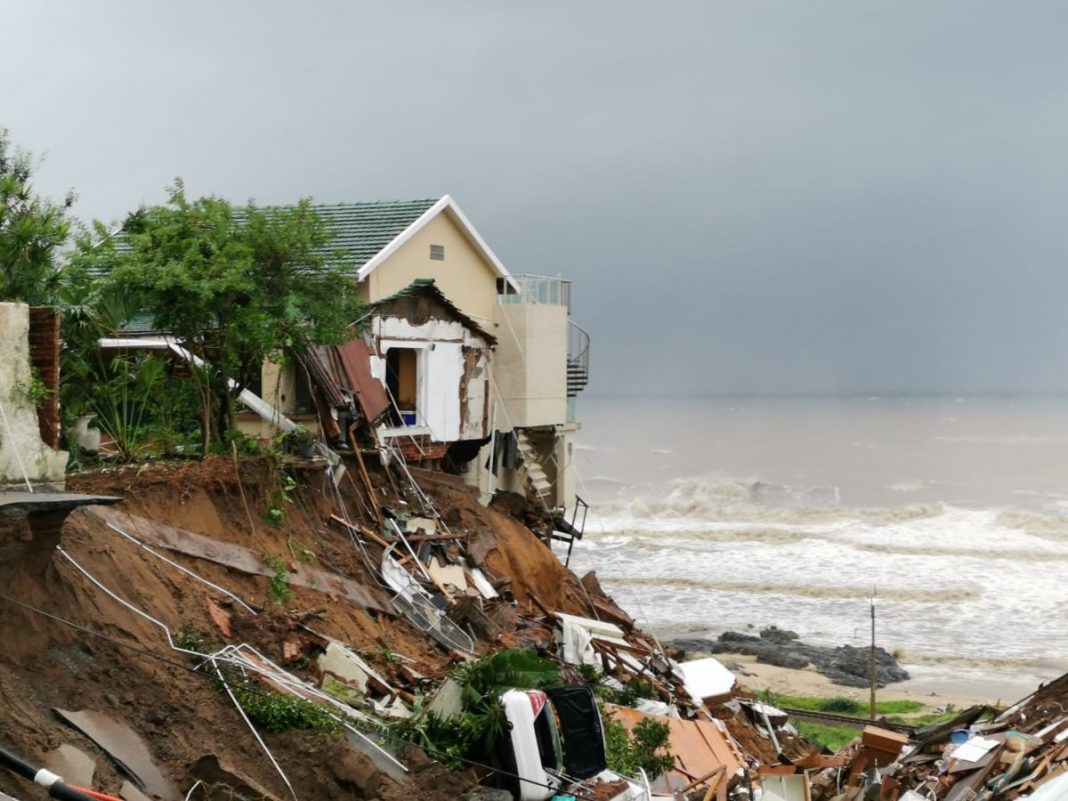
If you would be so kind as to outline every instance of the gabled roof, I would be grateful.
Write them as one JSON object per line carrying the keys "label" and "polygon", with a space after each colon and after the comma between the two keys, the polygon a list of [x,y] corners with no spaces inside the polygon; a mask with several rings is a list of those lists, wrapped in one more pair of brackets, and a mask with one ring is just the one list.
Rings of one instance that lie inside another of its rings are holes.
{"label": "gabled roof", "polygon": [[450,196],[446,195],[438,199],[428,199],[316,205],[315,209],[337,236],[331,248],[344,249],[359,267],[358,279],[362,281],[413,236],[441,213],[447,214],[476,251],[486,260],[498,277],[510,279],[510,274]]}
{"label": "gabled roof", "polygon": [[383,250],[439,201],[434,198],[424,199],[329,204],[321,205],[317,204],[313,207],[323,221],[335,234],[336,238],[331,244],[331,249],[344,249],[349,257],[359,266],[363,266]]}
{"label": "gabled roof", "polygon": [[429,296],[438,302],[446,311],[449,315],[486,341],[491,346],[497,344],[497,338],[488,332],[474,320],[465,314],[442,293],[435,283],[434,279],[421,278],[415,280],[405,288],[394,294],[376,301],[369,306],[375,311],[395,301],[420,295]]}

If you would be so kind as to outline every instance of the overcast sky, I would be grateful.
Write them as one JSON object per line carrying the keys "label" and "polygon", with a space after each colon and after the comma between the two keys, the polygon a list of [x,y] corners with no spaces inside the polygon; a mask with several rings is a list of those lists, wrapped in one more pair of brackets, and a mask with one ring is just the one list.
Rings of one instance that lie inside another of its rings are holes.
{"label": "overcast sky", "polygon": [[189,192],[282,204],[307,195],[320,202],[453,195],[512,273],[562,274],[575,280],[575,317],[594,337],[591,393],[882,392],[1067,391],[1068,383],[1068,50],[1068,6],[1060,2],[866,2],[855,0],[812,2],[424,2],[62,2],[7,0],[0,9],[0,123],[18,144],[46,157],[36,184],[53,196],[74,187],[79,217],[112,220],[143,203],[159,202],[172,177],[183,176]]}

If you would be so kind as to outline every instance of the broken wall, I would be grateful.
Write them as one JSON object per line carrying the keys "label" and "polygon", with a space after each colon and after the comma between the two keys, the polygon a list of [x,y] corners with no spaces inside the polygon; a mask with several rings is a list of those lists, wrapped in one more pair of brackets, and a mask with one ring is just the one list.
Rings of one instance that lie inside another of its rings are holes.
{"label": "broken wall", "polygon": [[403,348],[417,351],[417,425],[428,427],[433,441],[444,442],[483,438],[487,398],[485,377],[488,365],[489,352],[486,342],[458,321],[430,318],[418,324],[400,317],[376,316],[371,324],[378,354],[371,359],[372,374],[386,386],[386,355],[391,348]]}
{"label": "broken wall", "polygon": [[42,440],[37,411],[30,393],[33,378],[30,367],[29,336],[29,306],[19,303],[0,303],[0,413],[0,483],[10,488],[25,487],[26,483],[56,486],[62,486],[67,458],[67,452],[53,450]]}

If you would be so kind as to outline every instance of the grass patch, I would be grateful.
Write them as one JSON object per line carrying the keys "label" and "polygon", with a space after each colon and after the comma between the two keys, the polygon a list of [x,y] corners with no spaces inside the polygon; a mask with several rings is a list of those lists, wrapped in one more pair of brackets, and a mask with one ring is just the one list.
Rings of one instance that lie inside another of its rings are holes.
{"label": "grass patch", "polygon": [[957,717],[961,714],[961,710],[953,708],[951,704],[945,711],[920,715],[914,715],[906,717],[898,716],[887,717],[887,721],[893,723],[900,723],[915,727],[923,727],[948,721]]}
{"label": "grass patch", "polygon": [[[761,699],[781,708],[790,708],[808,711],[830,713],[865,718],[869,715],[870,707],[868,701],[860,701],[844,697],[826,697],[782,695],[774,693],[761,693]],[[927,709],[927,705],[914,700],[888,700],[876,702],[876,713],[879,717],[902,715],[910,715]]]}
{"label": "grass patch", "polygon": [[827,749],[836,753],[861,734],[858,730],[851,727],[832,726],[797,720],[793,720],[792,723],[802,737],[818,747]]}

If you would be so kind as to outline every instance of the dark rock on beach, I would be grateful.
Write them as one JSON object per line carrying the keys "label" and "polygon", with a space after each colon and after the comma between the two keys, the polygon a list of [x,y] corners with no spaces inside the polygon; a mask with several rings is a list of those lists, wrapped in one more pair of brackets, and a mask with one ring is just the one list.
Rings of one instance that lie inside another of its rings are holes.
{"label": "dark rock on beach", "polygon": [[[758,636],[730,631],[722,633],[716,640],[702,639],[675,639],[669,644],[688,652],[717,654],[722,653],[737,653],[756,657],[758,662],[793,669],[803,669],[810,666],[836,684],[853,687],[869,687],[871,650],[866,647],[842,646],[836,647],[820,646],[803,643],[795,632],[771,626],[762,630]],[[878,646],[876,652],[877,683],[879,687],[908,679],[909,675],[893,655]]]}

